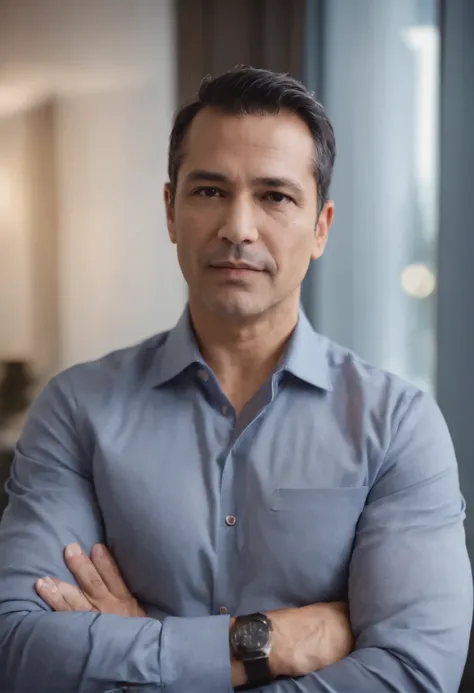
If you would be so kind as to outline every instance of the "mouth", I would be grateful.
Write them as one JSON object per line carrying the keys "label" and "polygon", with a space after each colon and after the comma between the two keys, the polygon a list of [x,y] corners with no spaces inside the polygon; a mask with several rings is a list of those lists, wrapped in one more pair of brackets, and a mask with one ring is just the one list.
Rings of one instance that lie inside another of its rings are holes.
{"label": "mouth", "polygon": [[261,271],[261,269],[257,267],[247,263],[239,263],[223,262],[221,263],[217,263],[210,266],[214,269],[225,270],[233,270],[231,271],[239,270],[252,271],[254,272]]}
{"label": "mouth", "polygon": [[243,263],[239,264],[225,263],[214,265],[209,266],[213,271],[218,272],[222,275],[230,279],[248,278],[262,272],[262,270],[253,266]]}

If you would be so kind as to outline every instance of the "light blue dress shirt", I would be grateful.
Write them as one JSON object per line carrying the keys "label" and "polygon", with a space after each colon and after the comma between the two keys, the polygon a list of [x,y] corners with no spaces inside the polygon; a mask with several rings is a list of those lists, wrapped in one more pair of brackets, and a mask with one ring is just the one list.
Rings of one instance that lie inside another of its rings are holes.
{"label": "light blue dress shirt", "polygon": [[[275,681],[267,693],[409,693],[417,691],[452,693],[457,690],[466,656],[472,609],[472,583],[463,527],[464,511],[452,443],[442,415],[430,396],[367,364],[347,350],[314,333],[303,313],[279,368],[237,417],[214,375],[199,354],[186,310],[176,327],[137,346],[67,370],[54,378],[35,402],[19,444],[8,485],[9,505],[0,526],[0,690],[10,693],[100,692],[124,688],[175,693],[228,693],[231,689],[228,631],[229,615],[348,599],[356,646],[355,652],[337,664],[306,677]],[[128,587],[147,610],[148,618],[127,618],[90,612],[53,613],[34,592],[34,580],[46,574],[73,581],[63,561],[63,547],[77,540],[88,553],[95,542],[105,542],[115,555]]]}

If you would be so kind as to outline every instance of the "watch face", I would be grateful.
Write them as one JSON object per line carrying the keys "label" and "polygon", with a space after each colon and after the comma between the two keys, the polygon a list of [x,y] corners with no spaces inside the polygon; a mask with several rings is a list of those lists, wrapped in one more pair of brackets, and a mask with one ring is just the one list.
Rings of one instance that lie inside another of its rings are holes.
{"label": "watch face", "polygon": [[235,644],[238,648],[247,652],[257,652],[264,649],[268,644],[270,636],[268,625],[256,620],[240,625],[235,634]]}

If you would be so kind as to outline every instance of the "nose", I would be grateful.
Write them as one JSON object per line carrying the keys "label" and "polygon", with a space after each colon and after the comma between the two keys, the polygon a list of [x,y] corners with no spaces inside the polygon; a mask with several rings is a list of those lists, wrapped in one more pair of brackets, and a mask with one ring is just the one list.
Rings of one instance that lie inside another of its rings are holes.
{"label": "nose", "polygon": [[257,241],[259,236],[252,202],[242,196],[233,199],[226,208],[225,213],[225,218],[218,232],[218,236],[221,240],[225,240],[232,244],[253,243]]}

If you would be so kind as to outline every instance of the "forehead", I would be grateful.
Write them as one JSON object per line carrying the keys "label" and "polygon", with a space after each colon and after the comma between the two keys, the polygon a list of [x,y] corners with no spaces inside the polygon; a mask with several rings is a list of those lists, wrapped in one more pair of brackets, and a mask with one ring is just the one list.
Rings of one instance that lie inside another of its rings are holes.
{"label": "forehead", "polygon": [[292,112],[284,111],[274,115],[229,115],[214,109],[205,108],[194,118],[183,144],[183,156],[182,167],[183,171],[198,168],[217,170],[224,168],[227,174],[240,173],[245,170],[254,175],[286,175],[290,172],[301,179],[313,177],[315,150],[311,133],[305,122]]}

